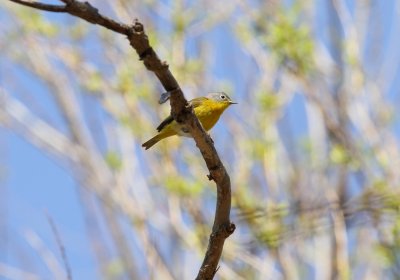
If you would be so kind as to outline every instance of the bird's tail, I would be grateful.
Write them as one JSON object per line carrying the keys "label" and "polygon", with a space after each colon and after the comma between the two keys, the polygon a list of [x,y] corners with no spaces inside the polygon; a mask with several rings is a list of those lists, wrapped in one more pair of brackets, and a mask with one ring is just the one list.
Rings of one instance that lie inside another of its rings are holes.
{"label": "bird's tail", "polygon": [[173,133],[169,132],[165,133],[160,133],[155,136],[144,143],[142,145],[146,150],[150,148],[161,140],[167,137],[174,135]]}

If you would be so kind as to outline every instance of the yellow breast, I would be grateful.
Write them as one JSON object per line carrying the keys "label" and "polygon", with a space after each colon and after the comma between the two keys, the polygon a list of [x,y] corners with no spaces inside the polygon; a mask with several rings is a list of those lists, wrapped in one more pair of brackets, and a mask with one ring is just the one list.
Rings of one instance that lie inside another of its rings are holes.
{"label": "yellow breast", "polygon": [[224,111],[229,105],[230,104],[219,102],[218,102],[211,100],[206,100],[199,106],[195,108],[194,107],[194,111],[199,120],[206,131],[210,130],[217,122]]}

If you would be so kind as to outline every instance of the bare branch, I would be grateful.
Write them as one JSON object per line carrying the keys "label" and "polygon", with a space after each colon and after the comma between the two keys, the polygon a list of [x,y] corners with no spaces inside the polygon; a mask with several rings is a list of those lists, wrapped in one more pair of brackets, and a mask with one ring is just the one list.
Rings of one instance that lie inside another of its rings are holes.
{"label": "bare branch", "polygon": [[12,2],[20,4],[26,6],[41,10],[46,11],[54,12],[58,12],[62,13],[63,12],[67,12],[66,10],[66,6],[62,5],[53,5],[42,3],[30,1],[18,0],[9,0]]}
{"label": "bare branch", "polygon": [[235,225],[230,223],[231,193],[230,178],[218,155],[211,138],[205,131],[189,106],[177,82],[168,68],[168,64],[160,60],[149,44],[147,36],[144,31],[143,26],[137,19],[133,25],[134,33],[129,35],[128,38],[140,57],[144,62],[147,69],[154,72],[166,90],[171,92],[170,105],[171,103],[171,114],[177,122],[185,125],[193,137],[203,157],[210,172],[210,177],[217,183],[217,199],[214,223],[206,255],[198,275],[196,279],[212,279],[215,273],[221,255],[224,242],[227,237],[235,231]]}

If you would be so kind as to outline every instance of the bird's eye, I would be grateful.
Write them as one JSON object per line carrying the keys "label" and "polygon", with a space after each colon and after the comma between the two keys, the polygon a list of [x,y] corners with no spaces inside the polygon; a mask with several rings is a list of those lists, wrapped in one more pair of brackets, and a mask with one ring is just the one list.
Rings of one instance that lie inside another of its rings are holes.
{"label": "bird's eye", "polygon": [[225,95],[220,95],[220,97],[221,99],[225,99]]}

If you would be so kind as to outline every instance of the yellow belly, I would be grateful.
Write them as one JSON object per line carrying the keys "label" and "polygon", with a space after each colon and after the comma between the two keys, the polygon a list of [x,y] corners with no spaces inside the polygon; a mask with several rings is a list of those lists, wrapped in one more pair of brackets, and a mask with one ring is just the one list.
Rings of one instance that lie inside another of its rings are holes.
{"label": "yellow belly", "polygon": [[200,114],[200,115],[197,116],[203,127],[206,131],[208,131],[216,124],[220,117],[222,113],[222,112],[220,113],[216,113],[205,115]]}
{"label": "yellow belly", "polygon": [[205,130],[208,131],[215,125],[224,111],[229,105],[223,104],[219,104],[214,102],[210,102],[206,101],[204,105],[194,108],[194,112],[198,118]]}

